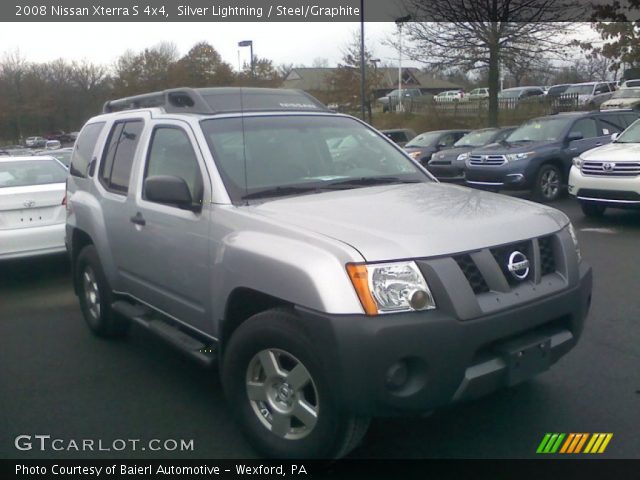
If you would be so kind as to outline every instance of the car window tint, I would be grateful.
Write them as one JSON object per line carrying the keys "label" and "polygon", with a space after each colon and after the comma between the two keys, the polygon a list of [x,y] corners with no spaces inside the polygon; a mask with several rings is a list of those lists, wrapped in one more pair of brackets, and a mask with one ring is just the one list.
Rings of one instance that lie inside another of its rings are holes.
{"label": "car window tint", "polygon": [[113,127],[109,138],[107,151],[104,154],[100,169],[100,181],[107,189],[119,193],[127,193],[128,191],[130,176],[136,150],[144,124],[139,120],[132,120],[130,121],[118,122]]}
{"label": "car window tint", "polygon": [[594,119],[590,118],[584,118],[577,121],[574,125],[571,131],[581,133],[583,138],[591,138],[599,136],[598,128]]}
{"label": "car window tint", "polygon": [[203,195],[203,182],[197,158],[188,135],[181,129],[173,127],[158,127],[154,131],[151,141],[146,167],[145,178],[152,176],[162,175],[179,177],[185,181],[195,203],[201,204]]}
{"label": "car window tint", "polygon": [[615,133],[619,133],[626,128],[620,115],[607,115],[599,118],[603,134],[604,135],[609,135]]}
{"label": "car window tint", "polygon": [[105,121],[86,125],[82,130],[75,143],[73,152],[71,157],[70,174],[79,177],[86,177],[88,166],[92,159],[92,157],[97,140],[105,124]]}

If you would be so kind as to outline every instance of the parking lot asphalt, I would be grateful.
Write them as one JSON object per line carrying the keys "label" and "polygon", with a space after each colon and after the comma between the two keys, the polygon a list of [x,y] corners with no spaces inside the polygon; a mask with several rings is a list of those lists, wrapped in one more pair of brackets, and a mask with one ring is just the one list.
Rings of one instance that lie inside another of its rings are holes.
{"label": "parking lot asphalt", "polygon": [[[72,290],[66,256],[0,264],[0,458],[254,458],[255,454],[229,416],[216,371],[204,369],[157,339],[135,327],[126,341],[104,341],[92,336],[85,325]],[[574,200],[566,198],[554,204],[570,216],[578,232],[583,256],[594,268],[594,291],[592,309],[580,344],[550,370],[531,381],[471,403],[447,407],[427,417],[375,419],[362,445],[350,455],[355,458],[509,458],[536,457],[535,450],[546,432],[613,432],[613,437],[603,457],[612,458],[640,458],[640,258],[640,212],[609,211],[602,220],[585,220]],[[13,443],[17,435],[46,435],[63,440],[64,451],[17,450]],[[193,440],[193,451],[153,451],[140,449],[151,439]],[[98,451],[97,440],[103,440],[102,449],[111,447],[116,439],[141,439],[137,450]],[[94,450],[77,451],[67,442],[94,439]]]}

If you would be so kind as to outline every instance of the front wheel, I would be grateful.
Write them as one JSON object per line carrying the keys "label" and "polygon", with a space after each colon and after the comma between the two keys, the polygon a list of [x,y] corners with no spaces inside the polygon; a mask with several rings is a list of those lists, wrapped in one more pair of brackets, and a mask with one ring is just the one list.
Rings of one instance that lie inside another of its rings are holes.
{"label": "front wheel", "polygon": [[561,170],[556,165],[550,164],[545,164],[539,169],[536,179],[533,192],[536,200],[543,202],[551,202],[556,200],[560,197],[563,181],[563,176]]}
{"label": "front wheel", "polygon": [[580,204],[582,210],[585,216],[593,218],[598,218],[602,217],[606,209],[606,206],[593,202],[581,201]]}
{"label": "front wheel", "polygon": [[230,407],[255,449],[268,458],[338,458],[345,455],[357,445],[366,432],[370,420],[352,416],[341,411],[335,396],[335,372],[330,372],[322,358],[323,352],[317,349],[300,326],[298,317],[292,310],[276,309],[260,313],[250,318],[235,331],[225,351],[222,369],[222,382]]}

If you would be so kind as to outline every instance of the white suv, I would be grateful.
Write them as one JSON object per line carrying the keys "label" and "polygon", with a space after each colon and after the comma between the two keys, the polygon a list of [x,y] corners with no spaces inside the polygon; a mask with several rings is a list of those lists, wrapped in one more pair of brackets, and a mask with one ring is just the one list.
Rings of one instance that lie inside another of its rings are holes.
{"label": "white suv", "polygon": [[601,216],[607,207],[620,208],[640,208],[640,121],[636,121],[611,143],[588,151],[573,159],[573,165],[570,172],[569,183],[569,193],[576,196],[581,205],[584,214],[588,216]]}

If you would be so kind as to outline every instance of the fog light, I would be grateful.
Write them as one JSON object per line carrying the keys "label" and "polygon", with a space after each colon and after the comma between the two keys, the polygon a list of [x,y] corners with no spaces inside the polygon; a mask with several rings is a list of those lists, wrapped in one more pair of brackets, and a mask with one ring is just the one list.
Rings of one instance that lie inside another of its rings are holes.
{"label": "fog light", "polygon": [[392,365],[388,370],[386,376],[386,384],[388,389],[393,390],[397,390],[403,387],[407,383],[409,376],[409,371],[405,362],[403,360]]}
{"label": "fog light", "polygon": [[409,303],[411,307],[415,310],[421,310],[432,304],[433,300],[429,294],[429,293],[423,290],[416,290],[410,297]]}

